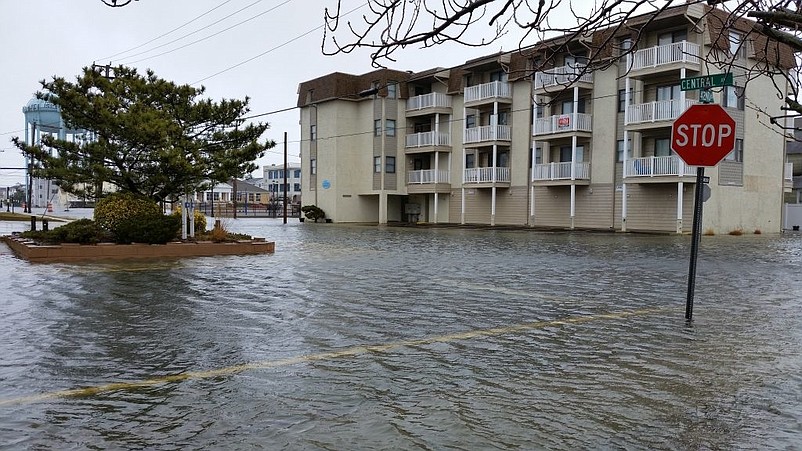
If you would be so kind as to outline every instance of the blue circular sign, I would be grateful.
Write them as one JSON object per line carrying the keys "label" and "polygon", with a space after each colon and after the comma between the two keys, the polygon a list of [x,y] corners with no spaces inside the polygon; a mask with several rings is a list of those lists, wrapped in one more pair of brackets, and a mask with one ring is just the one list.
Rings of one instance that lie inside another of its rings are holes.
{"label": "blue circular sign", "polygon": [[329,189],[331,186],[330,180],[326,179],[322,181],[322,188],[327,189]]}

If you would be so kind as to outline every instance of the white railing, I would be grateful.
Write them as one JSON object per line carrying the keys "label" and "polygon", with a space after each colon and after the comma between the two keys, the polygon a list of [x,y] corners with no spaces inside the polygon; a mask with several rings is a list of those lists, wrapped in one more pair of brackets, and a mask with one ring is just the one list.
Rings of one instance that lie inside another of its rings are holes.
{"label": "white railing", "polygon": [[536,119],[533,128],[533,135],[540,135],[576,131],[584,131],[589,132],[592,130],[591,115],[584,113],[570,113],[572,114],[556,115]]}
{"label": "white railing", "polygon": [[414,170],[408,172],[408,184],[424,184],[445,183],[449,183],[449,170],[434,170],[430,169],[428,170]]}
{"label": "white railing", "polygon": [[542,72],[535,73],[534,88],[539,89],[558,86],[568,86],[575,82],[593,83],[593,78],[592,73],[588,72],[582,73],[587,70],[586,66],[578,65],[572,66],[564,66],[558,67]]}
{"label": "white railing", "polygon": [[486,83],[465,88],[464,97],[464,101],[465,103],[487,99],[496,98],[511,98],[511,89],[508,82],[495,81],[494,82]]}
{"label": "white railing", "polygon": [[[550,180],[585,180],[590,179],[590,163],[586,162],[562,162],[560,163],[554,162],[542,164],[536,164],[534,170],[534,175],[533,180],[537,181]],[[572,166],[574,173],[572,177]]]}
{"label": "white railing", "polygon": [[510,169],[507,167],[484,167],[482,168],[470,168],[464,170],[464,178],[463,183],[489,183],[494,181],[493,177],[495,174],[495,182],[510,182]]}
{"label": "white railing", "polygon": [[628,55],[628,62],[627,67],[631,67],[632,70],[637,70],[657,67],[663,65],[675,63],[688,63],[699,64],[700,45],[686,41],[682,41],[676,43],[666,44],[639,50],[633,53]]}
{"label": "white railing", "polygon": [[678,156],[672,155],[673,156],[646,157],[630,159],[626,160],[624,167],[624,177],[642,177],[665,176],[686,176],[696,174],[695,168],[686,164]]}
{"label": "white railing", "polygon": [[650,102],[641,104],[634,104],[629,106],[627,111],[626,124],[632,124],[671,120],[675,119],[692,105],[694,104],[694,100],[686,99],[684,104],[679,100],[670,100]]}
{"label": "white railing", "polygon": [[451,146],[451,139],[450,134],[446,133],[430,131],[431,132],[424,132],[411,134],[406,136],[406,147],[409,148],[431,146]]}
{"label": "white railing", "polygon": [[511,141],[511,126],[501,125],[496,126],[484,126],[468,128],[464,130],[463,143],[474,143],[488,141]]}
{"label": "white railing", "polygon": [[445,94],[439,93],[431,93],[412,97],[407,100],[406,107],[407,112],[429,108],[442,107],[449,108],[452,106],[451,101],[451,97]]}
{"label": "white railing", "polygon": [[784,174],[784,180],[787,182],[793,182],[793,163],[791,162],[787,162],[785,163]]}

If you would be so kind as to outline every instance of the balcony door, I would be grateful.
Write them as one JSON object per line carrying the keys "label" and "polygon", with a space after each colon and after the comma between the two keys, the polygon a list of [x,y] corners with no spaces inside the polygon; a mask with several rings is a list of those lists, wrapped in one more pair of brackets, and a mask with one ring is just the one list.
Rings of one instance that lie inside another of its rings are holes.
{"label": "balcony door", "polygon": [[[560,149],[560,162],[572,162],[572,146],[561,146]],[[584,146],[576,146],[576,162],[584,162]]]}
{"label": "balcony door", "polygon": [[[658,46],[662,46],[681,42],[687,40],[687,30],[676,30],[676,31],[664,33],[658,35]],[[662,52],[658,53],[658,64],[674,62],[683,60],[682,52],[683,50],[681,46],[672,46],[670,51]],[[659,61],[663,59],[669,59],[665,61]]]}
{"label": "balcony door", "polygon": [[658,104],[657,119],[669,119],[678,117],[682,110],[682,105],[680,104],[681,94],[680,84],[674,85],[657,86],[657,100]]}

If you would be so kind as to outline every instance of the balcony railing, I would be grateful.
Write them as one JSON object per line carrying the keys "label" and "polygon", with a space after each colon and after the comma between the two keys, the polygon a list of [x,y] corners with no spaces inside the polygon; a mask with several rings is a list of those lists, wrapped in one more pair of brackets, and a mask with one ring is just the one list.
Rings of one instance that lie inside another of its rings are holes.
{"label": "balcony railing", "polygon": [[627,112],[626,125],[644,123],[660,121],[674,120],[687,109],[694,104],[694,100],[686,99],[684,104],[679,100],[669,100],[630,105]]}
{"label": "balcony railing", "polygon": [[646,157],[630,159],[626,160],[624,167],[624,177],[643,177],[666,176],[683,176],[696,175],[695,167],[689,166],[677,156],[673,155],[672,156]]}
{"label": "balcony railing", "polygon": [[583,113],[570,113],[572,114],[556,115],[543,118],[536,118],[533,129],[533,136],[576,131],[584,131],[589,132],[592,130],[591,119],[591,115]]}
{"label": "balcony railing", "polygon": [[560,86],[564,87],[576,82],[593,83],[593,78],[592,73],[588,72],[583,73],[587,67],[580,65],[574,65],[572,66],[564,66],[558,67],[542,72],[535,73],[534,88],[539,89]]}
{"label": "balcony railing", "polygon": [[468,128],[464,130],[463,143],[474,143],[488,141],[511,141],[511,130],[510,126],[504,125],[497,125],[495,126],[484,126]]}
{"label": "balcony railing", "polygon": [[784,178],[785,182],[793,182],[793,163],[791,162],[787,162],[785,163],[784,174]]}
{"label": "balcony railing", "polygon": [[[533,181],[556,180],[586,180],[590,179],[590,163],[586,162],[562,162],[560,163],[554,162],[542,164],[535,164]],[[574,172],[572,173],[572,167]]]}
{"label": "balcony railing", "polygon": [[511,88],[508,82],[495,81],[494,82],[486,83],[465,88],[464,97],[464,103],[496,98],[511,98]]}
{"label": "balcony railing", "polygon": [[470,168],[464,170],[464,183],[489,183],[494,181],[497,182],[510,182],[510,169],[507,167],[484,167],[480,168]]}
{"label": "balcony railing", "polygon": [[425,184],[446,183],[450,183],[449,178],[449,170],[434,170],[430,169],[428,170],[414,170],[408,172],[408,184]]}
{"label": "balcony railing", "polygon": [[440,93],[431,93],[408,98],[406,105],[406,111],[415,111],[430,108],[441,107],[450,108],[452,105],[450,96]]}
{"label": "balcony railing", "polygon": [[676,63],[688,63],[699,64],[700,45],[686,41],[682,41],[676,43],[666,44],[639,50],[633,53],[628,55],[628,62],[627,67],[631,67],[631,70],[637,70],[658,67],[664,65]]}
{"label": "balcony railing", "polygon": [[431,146],[451,146],[451,138],[450,134],[446,133],[430,131],[431,132],[424,132],[411,134],[406,136],[406,147],[411,148]]}

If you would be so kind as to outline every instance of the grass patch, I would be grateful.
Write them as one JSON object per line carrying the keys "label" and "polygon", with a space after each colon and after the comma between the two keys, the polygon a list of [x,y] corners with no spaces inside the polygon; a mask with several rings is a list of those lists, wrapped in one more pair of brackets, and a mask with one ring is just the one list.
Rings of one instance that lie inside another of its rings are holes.
{"label": "grass patch", "polygon": [[[0,212],[0,221],[30,221],[31,214],[26,214],[6,212]],[[64,220],[57,218],[47,216],[48,221],[55,222],[64,222]],[[41,222],[42,217],[37,215],[33,215],[37,217],[37,222]]]}

